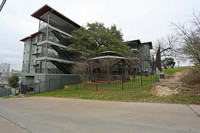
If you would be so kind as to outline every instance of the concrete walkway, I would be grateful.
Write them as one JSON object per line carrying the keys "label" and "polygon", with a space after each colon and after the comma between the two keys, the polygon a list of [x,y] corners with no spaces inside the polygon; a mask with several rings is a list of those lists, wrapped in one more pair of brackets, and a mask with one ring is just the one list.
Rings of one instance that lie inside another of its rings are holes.
{"label": "concrete walkway", "polygon": [[192,105],[168,104],[146,103],[134,103],[101,101],[91,100],[69,99],[65,98],[35,97],[29,98],[18,98],[0,99],[0,129],[5,133],[14,132],[18,132],[22,133],[26,132],[41,133],[148,133],[200,133],[200,117],[198,116],[200,109],[200,105]]}
{"label": "concrete walkway", "polygon": [[8,119],[1,116],[0,117],[0,132],[5,133],[30,133],[30,131],[29,131],[17,124],[9,120]]}

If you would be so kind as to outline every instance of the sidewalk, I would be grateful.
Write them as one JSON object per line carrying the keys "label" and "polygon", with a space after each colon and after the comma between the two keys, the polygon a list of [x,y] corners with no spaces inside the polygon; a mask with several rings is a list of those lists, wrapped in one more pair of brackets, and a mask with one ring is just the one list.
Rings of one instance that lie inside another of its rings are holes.
{"label": "sidewalk", "polygon": [[4,118],[5,117],[0,116],[0,128],[2,133],[31,133],[29,131],[23,128],[11,121]]}

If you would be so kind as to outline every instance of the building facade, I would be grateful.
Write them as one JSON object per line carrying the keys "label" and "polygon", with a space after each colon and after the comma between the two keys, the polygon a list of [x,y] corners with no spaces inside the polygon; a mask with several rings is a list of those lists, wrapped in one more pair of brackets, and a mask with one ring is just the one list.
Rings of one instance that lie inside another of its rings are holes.
{"label": "building facade", "polygon": [[10,71],[10,64],[6,63],[1,63],[0,66],[0,72],[4,72],[9,73]]}
{"label": "building facade", "polygon": [[[31,15],[31,16],[39,20],[38,31],[31,35],[20,40],[20,41],[24,42],[24,46],[23,61],[21,77],[21,86],[22,90],[31,89],[35,92],[42,92],[49,91],[57,89],[62,89],[66,85],[80,83],[80,77],[73,72],[73,66],[77,61],[77,59],[81,56],[81,52],[75,52],[67,47],[72,43],[72,37],[71,32],[81,27],[78,24],[66,17],[54,9],[47,5],[45,5]],[[150,57],[150,49],[152,49],[152,42],[142,43],[141,44],[140,40],[134,40],[127,43],[131,48],[132,51],[142,53],[146,56]],[[150,65],[146,62],[142,65],[146,67],[140,71],[150,71]]]}
{"label": "building facade", "polygon": [[70,84],[74,84],[80,80],[77,75],[73,74],[72,66],[76,61],[76,57],[80,54],[67,49],[67,46],[71,44],[71,38],[72,40],[71,32],[76,29],[80,28],[80,26],[54,9],[47,5],[46,5],[41,8],[32,14],[31,16],[39,20],[38,32],[31,35],[20,40],[20,41],[24,42],[24,47],[22,71],[22,82],[21,80],[22,89],[31,88],[36,92],[41,92],[64,88],[64,86]]}
{"label": "building facade", "polygon": [[1,74],[0,75],[3,77],[8,77],[9,76],[10,68],[10,64],[6,63],[1,63],[0,66],[0,72]]}
{"label": "building facade", "polygon": [[152,42],[147,42],[141,43],[141,41],[139,40],[134,40],[126,42],[129,47],[131,48],[131,52],[135,53],[132,55],[136,57],[137,59],[137,56],[140,63],[140,68],[138,72],[138,74],[149,75],[151,74],[153,69],[152,69],[150,64],[149,62],[151,61],[150,50],[153,49],[152,44]]}

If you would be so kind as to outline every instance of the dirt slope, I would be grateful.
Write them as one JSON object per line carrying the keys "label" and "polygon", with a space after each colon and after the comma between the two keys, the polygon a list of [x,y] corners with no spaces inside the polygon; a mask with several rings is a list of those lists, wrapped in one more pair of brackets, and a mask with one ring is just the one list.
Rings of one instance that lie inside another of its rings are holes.
{"label": "dirt slope", "polygon": [[176,94],[180,91],[178,90],[181,89],[183,84],[180,80],[183,75],[183,74],[187,72],[187,70],[183,70],[185,71],[177,72],[171,76],[167,75],[165,75],[166,79],[166,80],[167,81],[163,82],[156,83],[152,89],[152,93],[159,96],[168,96]]}

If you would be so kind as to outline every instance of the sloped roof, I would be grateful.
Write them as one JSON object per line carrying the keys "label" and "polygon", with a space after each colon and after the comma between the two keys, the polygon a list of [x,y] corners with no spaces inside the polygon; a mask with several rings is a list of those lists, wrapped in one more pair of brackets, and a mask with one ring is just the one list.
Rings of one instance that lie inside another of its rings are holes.
{"label": "sloped roof", "polygon": [[23,42],[29,39],[31,39],[42,33],[43,32],[37,32],[33,34],[20,40],[21,41]]}
{"label": "sloped roof", "polygon": [[70,19],[60,13],[51,7],[46,4],[47,5],[45,5],[36,11],[30,16],[32,16],[40,20],[45,21],[41,19],[41,16],[48,12],[50,12],[61,18],[74,26],[78,28],[82,27]]}

